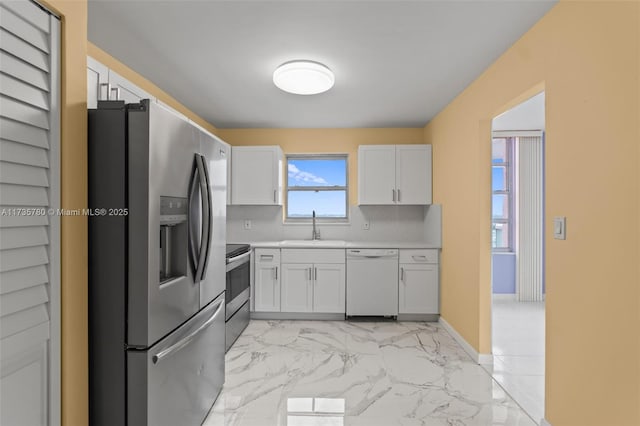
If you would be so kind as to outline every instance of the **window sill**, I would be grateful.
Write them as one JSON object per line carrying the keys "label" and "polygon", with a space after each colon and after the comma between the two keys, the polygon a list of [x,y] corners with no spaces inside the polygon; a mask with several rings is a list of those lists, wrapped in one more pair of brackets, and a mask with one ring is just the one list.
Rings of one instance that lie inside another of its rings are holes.
{"label": "window sill", "polygon": [[[327,221],[321,220],[316,220],[316,226],[323,226],[328,225],[335,226],[333,225],[342,226],[340,225],[348,226],[352,224],[348,218],[344,220]],[[312,220],[293,220],[284,220],[283,225],[287,226],[291,225],[292,226],[312,226]]]}

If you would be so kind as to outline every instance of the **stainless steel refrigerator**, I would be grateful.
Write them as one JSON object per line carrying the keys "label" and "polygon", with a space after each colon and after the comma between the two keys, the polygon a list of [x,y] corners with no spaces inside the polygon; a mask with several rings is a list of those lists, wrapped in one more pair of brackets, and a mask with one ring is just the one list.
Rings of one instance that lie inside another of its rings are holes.
{"label": "stainless steel refrigerator", "polygon": [[229,147],[158,104],[144,100],[137,104],[126,104],[122,101],[100,101],[96,110],[89,110],[89,302],[90,424],[94,426],[200,425],[220,392],[224,379],[225,323],[225,256],[227,165],[225,155]]}

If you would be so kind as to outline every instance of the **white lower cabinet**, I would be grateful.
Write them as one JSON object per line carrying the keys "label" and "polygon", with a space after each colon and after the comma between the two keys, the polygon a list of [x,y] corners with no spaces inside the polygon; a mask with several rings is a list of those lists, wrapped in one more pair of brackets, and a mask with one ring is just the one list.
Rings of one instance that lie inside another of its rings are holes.
{"label": "white lower cabinet", "polygon": [[281,293],[281,312],[313,312],[313,281],[312,276],[313,264],[282,264],[282,270]]}
{"label": "white lower cabinet", "polygon": [[282,258],[281,307],[281,312],[345,313],[345,251],[340,249],[282,249]]}
{"label": "white lower cabinet", "polygon": [[280,312],[281,308],[280,263],[280,249],[256,249],[254,252],[254,310],[258,312]]}
{"label": "white lower cabinet", "polygon": [[[278,312],[285,313],[342,314],[346,313],[346,270],[344,249],[265,249],[254,249],[253,287],[254,312]],[[439,253],[437,249],[401,249],[399,252],[398,313],[414,315],[439,314]]]}
{"label": "white lower cabinet", "polygon": [[439,288],[438,255],[437,250],[400,250],[399,287],[399,314],[439,314]]}
{"label": "white lower cabinet", "polygon": [[316,264],[314,268],[313,307],[313,312],[340,313],[345,313],[345,264]]}

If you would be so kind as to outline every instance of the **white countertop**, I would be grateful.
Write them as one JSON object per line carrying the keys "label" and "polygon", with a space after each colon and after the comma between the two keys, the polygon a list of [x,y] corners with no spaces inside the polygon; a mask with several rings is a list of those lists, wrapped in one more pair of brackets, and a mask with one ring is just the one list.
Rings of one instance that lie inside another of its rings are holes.
{"label": "white countertop", "polygon": [[409,249],[440,249],[441,247],[432,243],[424,242],[379,241],[354,241],[322,240],[314,241],[308,240],[286,240],[282,241],[271,241],[243,242],[249,244],[253,247],[262,248],[386,248]]}

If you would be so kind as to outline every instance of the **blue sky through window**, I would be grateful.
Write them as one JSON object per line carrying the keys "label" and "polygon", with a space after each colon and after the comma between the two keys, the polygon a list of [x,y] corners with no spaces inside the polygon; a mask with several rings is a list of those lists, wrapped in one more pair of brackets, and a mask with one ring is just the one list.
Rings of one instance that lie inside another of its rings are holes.
{"label": "blue sky through window", "polygon": [[316,159],[297,158],[288,158],[288,193],[287,216],[292,218],[311,217],[312,211],[315,210],[317,217],[334,218],[338,217],[343,218],[347,217],[346,206],[346,200],[347,194],[346,190],[297,191],[291,188],[300,187],[346,187],[347,177],[347,167],[346,158],[332,158]]}
{"label": "blue sky through window", "polygon": [[506,188],[505,183],[506,185],[506,167],[493,167],[492,174],[492,191],[504,191]]}
{"label": "blue sky through window", "polygon": [[301,159],[289,158],[288,164],[289,187],[298,186],[346,186],[346,159]]}

